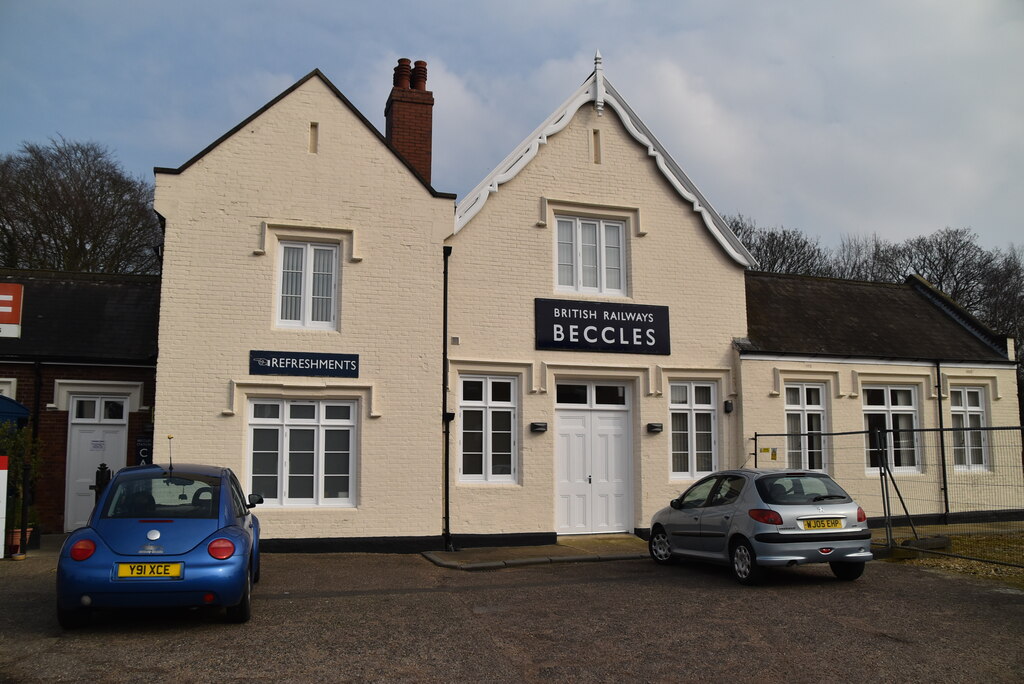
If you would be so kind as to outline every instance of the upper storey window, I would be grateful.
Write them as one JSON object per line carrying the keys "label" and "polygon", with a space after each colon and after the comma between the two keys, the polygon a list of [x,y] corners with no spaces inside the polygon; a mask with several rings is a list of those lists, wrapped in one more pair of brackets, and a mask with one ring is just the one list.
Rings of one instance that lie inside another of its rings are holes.
{"label": "upper storey window", "polygon": [[280,283],[279,297],[278,324],[283,327],[336,330],[338,266],[339,260],[338,247],[332,244],[281,242]]}
{"label": "upper storey window", "polygon": [[559,290],[586,293],[625,295],[626,281],[625,246],[625,225],[623,221],[605,220],[577,217],[557,216],[557,281]]}

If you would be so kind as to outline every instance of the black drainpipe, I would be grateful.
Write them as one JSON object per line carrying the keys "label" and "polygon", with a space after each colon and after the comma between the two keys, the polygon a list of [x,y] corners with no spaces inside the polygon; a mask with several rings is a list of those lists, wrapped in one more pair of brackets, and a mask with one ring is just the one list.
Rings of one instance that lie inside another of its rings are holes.
{"label": "black drainpipe", "polygon": [[936,359],[935,364],[937,380],[936,388],[937,394],[938,408],[939,442],[940,450],[940,461],[942,472],[942,487],[944,508],[943,515],[943,523],[948,525],[949,503],[948,484],[946,451],[944,427],[944,409],[942,395],[942,379],[941,362]]}
{"label": "black drainpipe", "polygon": [[455,551],[450,526],[450,458],[451,452],[450,437],[450,424],[454,417],[454,413],[450,413],[448,407],[449,378],[448,323],[449,297],[449,261],[452,251],[452,246],[443,246],[443,363],[442,376],[442,417],[444,438],[443,477],[443,512],[442,539],[445,551]]}

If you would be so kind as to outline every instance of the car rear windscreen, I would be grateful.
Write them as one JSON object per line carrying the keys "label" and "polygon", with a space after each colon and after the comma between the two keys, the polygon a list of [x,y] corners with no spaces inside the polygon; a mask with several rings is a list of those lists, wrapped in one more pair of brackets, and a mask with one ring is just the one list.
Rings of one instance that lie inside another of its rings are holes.
{"label": "car rear windscreen", "polygon": [[799,505],[829,503],[846,503],[852,500],[849,496],[836,482],[826,475],[822,474],[794,473],[783,473],[763,477],[756,479],[756,486],[762,500],[767,504],[782,505]]}
{"label": "car rear windscreen", "polygon": [[137,473],[116,478],[111,484],[113,488],[102,513],[103,518],[217,518],[220,498],[220,481],[219,477],[181,472],[154,471],[156,472]]}

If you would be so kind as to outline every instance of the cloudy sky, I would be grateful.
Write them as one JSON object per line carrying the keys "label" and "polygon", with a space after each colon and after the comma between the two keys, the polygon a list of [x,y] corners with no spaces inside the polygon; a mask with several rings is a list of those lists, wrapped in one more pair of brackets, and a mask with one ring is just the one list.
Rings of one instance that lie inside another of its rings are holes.
{"label": "cloudy sky", "polygon": [[99,142],[110,149],[131,174],[152,179],[153,166],[178,166],[314,68],[320,68],[379,130],[396,58],[425,59],[429,65],[428,87],[435,93],[434,187],[464,195],[590,74],[595,50],[603,53],[606,75],[721,214],[744,213],[761,225],[799,229],[833,246],[844,235],[876,233],[896,241],[951,226],[973,228],[986,248],[1024,244],[1024,1],[1020,0],[671,0],[667,2],[631,0],[412,0],[0,0],[0,153],[14,152],[22,141],[43,142],[54,136]]}

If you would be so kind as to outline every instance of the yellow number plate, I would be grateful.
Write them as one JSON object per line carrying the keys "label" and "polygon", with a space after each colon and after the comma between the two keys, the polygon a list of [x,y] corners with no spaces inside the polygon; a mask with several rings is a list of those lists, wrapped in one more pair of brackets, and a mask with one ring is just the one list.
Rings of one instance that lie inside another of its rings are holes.
{"label": "yellow number plate", "polygon": [[803,521],[803,529],[827,529],[842,528],[843,524],[841,519],[837,518],[828,518],[824,519],[809,519]]}
{"label": "yellow number plate", "polygon": [[151,579],[180,578],[182,574],[182,563],[118,563],[117,576],[120,578],[146,578]]}

